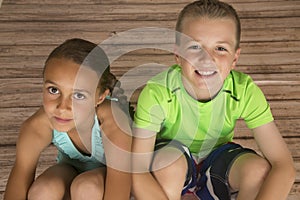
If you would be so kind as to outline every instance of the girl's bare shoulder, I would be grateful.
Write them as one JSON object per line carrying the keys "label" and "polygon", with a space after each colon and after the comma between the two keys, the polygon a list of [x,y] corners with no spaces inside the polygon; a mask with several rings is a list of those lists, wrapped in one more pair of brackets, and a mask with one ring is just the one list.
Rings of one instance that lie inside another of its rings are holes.
{"label": "girl's bare shoulder", "polygon": [[26,133],[26,135],[31,135],[35,137],[38,137],[43,138],[49,140],[52,135],[52,130],[51,124],[45,112],[43,106],[36,111],[36,112],[23,122],[21,127],[20,134]]}
{"label": "girl's bare shoulder", "polygon": [[119,129],[126,132],[131,132],[129,116],[122,110],[118,102],[108,101],[110,100],[106,100],[100,104],[97,108],[97,115],[103,129],[110,130],[106,133],[113,132],[117,132],[113,130]]}

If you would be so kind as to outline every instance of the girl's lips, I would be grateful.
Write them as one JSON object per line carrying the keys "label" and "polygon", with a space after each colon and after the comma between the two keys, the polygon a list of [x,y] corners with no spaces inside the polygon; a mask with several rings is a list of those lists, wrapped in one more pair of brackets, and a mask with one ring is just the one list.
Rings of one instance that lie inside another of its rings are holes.
{"label": "girl's lips", "polygon": [[57,122],[62,123],[67,123],[71,121],[73,119],[65,119],[57,117],[54,117]]}

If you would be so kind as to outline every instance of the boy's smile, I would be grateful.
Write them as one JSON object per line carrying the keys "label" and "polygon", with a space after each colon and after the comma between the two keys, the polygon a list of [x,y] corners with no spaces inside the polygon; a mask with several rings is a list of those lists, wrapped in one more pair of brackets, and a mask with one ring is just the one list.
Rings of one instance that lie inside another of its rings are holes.
{"label": "boy's smile", "polygon": [[198,18],[194,19],[190,18],[185,18],[182,29],[182,33],[180,43],[176,52],[176,62],[182,67],[183,84],[188,93],[194,98],[198,100],[209,100],[219,92],[223,85],[224,81],[230,72],[235,66],[241,49],[236,49],[236,30],[234,22],[229,19],[218,19]]}

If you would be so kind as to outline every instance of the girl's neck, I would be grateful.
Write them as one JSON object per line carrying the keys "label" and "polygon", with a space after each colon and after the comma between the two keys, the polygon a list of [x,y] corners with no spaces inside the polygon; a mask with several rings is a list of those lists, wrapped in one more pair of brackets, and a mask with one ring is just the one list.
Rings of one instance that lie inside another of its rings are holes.
{"label": "girl's neck", "polygon": [[92,130],[91,128],[88,132],[78,132],[75,128],[75,130],[73,129],[68,132],[68,135],[71,140],[73,144],[77,149],[80,152],[85,155],[90,155],[92,151],[91,144],[92,144],[91,140]]}

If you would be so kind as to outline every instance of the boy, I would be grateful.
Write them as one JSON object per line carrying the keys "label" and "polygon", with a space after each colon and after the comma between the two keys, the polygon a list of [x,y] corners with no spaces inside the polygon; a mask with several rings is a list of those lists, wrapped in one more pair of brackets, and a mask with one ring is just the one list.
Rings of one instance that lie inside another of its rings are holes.
{"label": "boy", "polygon": [[[237,199],[247,200],[254,199],[286,199],[295,177],[295,171],[291,155],[275,124],[268,104],[260,89],[256,86],[250,77],[234,70],[240,53],[239,45],[241,28],[239,19],[235,10],[229,4],[214,0],[200,0],[187,5],[180,13],[176,27],[176,36],[175,59],[177,64],[150,80],[140,95],[135,116],[133,150],[136,154],[133,158],[135,174],[133,176],[133,193],[137,199],[162,199],[179,200],[184,193],[192,193],[200,199],[205,200],[214,199],[229,200],[234,193]],[[263,154],[263,158],[251,150],[232,143],[235,121],[242,117],[252,131],[258,146]]]}

